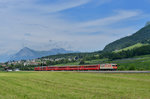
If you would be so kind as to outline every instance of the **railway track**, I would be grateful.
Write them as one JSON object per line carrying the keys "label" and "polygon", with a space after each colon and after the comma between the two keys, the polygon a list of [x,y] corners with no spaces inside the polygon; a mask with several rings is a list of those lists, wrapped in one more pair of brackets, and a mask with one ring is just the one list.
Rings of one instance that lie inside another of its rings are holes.
{"label": "railway track", "polygon": [[85,73],[83,72],[88,73],[86,72],[91,73],[150,73],[150,71],[75,71],[77,72],[81,72]]}
{"label": "railway track", "polygon": [[[150,71],[45,71],[48,72],[74,72],[87,73],[150,73]],[[39,72],[40,72],[40,71],[39,70]]]}

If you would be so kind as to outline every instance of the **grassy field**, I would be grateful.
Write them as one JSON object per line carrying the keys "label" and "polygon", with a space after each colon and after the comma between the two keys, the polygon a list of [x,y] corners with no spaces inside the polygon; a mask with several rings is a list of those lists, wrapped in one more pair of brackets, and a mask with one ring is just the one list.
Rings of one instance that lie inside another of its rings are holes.
{"label": "grassy field", "polygon": [[5,72],[1,72],[0,75],[0,99],[149,99],[150,97],[150,74],[108,74],[88,73],[66,72],[11,72],[7,73]]}

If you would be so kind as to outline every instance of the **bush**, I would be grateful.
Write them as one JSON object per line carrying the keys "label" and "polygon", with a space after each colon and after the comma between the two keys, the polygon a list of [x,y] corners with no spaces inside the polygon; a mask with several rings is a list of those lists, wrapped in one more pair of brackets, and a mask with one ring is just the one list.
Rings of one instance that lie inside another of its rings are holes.
{"label": "bush", "polygon": [[132,66],[129,67],[128,70],[136,70],[136,67],[132,65]]}
{"label": "bush", "polygon": [[118,69],[119,70],[125,70],[127,69],[123,66],[119,66]]}
{"label": "bush", "polygon": [[81,60],[79,64],[80,65],[81,65],[85,64],[84,60]]}

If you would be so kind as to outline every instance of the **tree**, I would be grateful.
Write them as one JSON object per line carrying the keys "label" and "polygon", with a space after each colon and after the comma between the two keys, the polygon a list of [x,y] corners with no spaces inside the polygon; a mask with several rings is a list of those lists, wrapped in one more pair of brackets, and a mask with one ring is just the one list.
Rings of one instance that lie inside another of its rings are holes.
{"label": "tree", "polygon": [[79,64],[81,65],[85,64],[85,61],[83,60],[81,60]]}
{"label": "tree", "polygon": [[47,60],[49,61],[46,61],[46,65],[51,65],[51,61]]}

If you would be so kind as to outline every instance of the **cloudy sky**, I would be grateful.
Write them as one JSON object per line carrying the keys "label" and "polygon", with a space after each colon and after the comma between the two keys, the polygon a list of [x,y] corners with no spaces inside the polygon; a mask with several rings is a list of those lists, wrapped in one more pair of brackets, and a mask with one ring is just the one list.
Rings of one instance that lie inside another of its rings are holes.
{"label": "cloudy sky", "polygon": [[72,50],[83,51],[95,51],[103,49],[105,45],[117,39],[125,36],[130,35],[145,25],[146,22],[150,20],[150,0],[0,0],[0,54],[7,53],[14,53],[24,47],[28,47],[37,50],[48,50],[52,48],[63,48]]}

